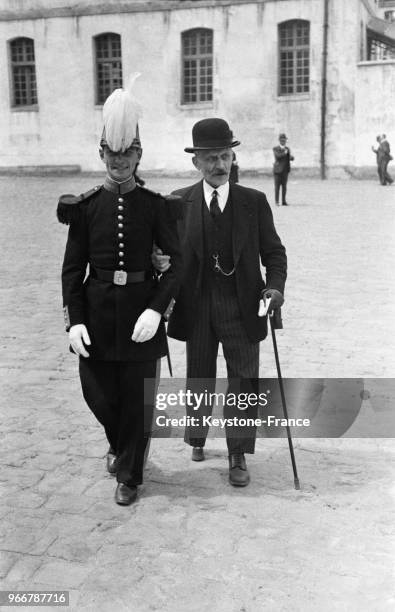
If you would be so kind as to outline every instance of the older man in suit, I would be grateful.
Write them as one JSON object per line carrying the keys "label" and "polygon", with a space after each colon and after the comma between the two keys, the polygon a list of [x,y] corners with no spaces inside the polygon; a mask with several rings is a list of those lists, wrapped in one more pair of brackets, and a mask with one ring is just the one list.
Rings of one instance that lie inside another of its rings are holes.
{"label": "older man in suit", "polygon": [[[219,343],[222,344],[229,379],[238,379],[243,389],[255,390],[259,371],[259,342],[267,336],[267,318],[258,316],[260,298],[271,298],[271,309],[282,306],[286,271],[286,258],[285,249],[275,229],[271,209],[263,192],[229,183],[233,154],[232,148],[241,144],[234,139],[228,124],[222,118],[203,119],[195,124],[192,132],[193,146],[185,148],[186,152],[194,154],[192,162],[201,173],[203,179],[192,185],[174,192],[181,197],[181,211],[178,225],[183,261],[181,289],[169,321],[168,336],[186,342],[187,356],[187,388],[203,391],[199,386],[208,382],[212,390],[215,386],[216,364]],[[254,452],[256,428],[228,427],[226,433],[229,458],[229,481],[234,486],[248,485],[249,477],[244,454]],[[205,458],[203,449],[208,430],[200,419],[199,426],[186,428],[185,441],[193,447],[192,459],[199,462]],[[193,406],[188,408],[189,413],[200,418],[211,413],[212,406],[208,405],[196,411]],[[234,417],[240,411],[226,404],[224,410],[224,417]],[[266,284],[261,274],[261,262],[266,269]],[[255,412],[249,407],[243,417]]]}
{"label": "older man in suit", "polygon": [[274,157],[275,159],[273,167],[275,190],[275,201],[276,205],[279,205],[280,186],[282,189],[282,205],[287,206],[286,196],[288,176],[291,169],[290,162],[294,160],[294,158],[291,154],[289,147],[287,147],[287,136],[283,132],[279,136],[279,145],[273,148]]}

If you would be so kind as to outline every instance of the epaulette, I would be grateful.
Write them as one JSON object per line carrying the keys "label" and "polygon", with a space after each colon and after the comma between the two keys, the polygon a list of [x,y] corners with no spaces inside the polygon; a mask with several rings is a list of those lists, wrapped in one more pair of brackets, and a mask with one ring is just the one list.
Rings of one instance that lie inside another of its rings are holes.
{"label": "epaulette", "polygon": [[183,215],[182,197],[176,194],[172,194],[164,195],[158,192],[155,192],[145,187],[139,186],[141,190],[150,194],[151,195],[164,199],[166,204],[166,208],[173,220],[181,219]]}
{"label": "epaulette", "polygon": [[70,194],[65,194],[60,197],[57,208],[57,217],[60,223],[68,225],[72,222],[78,220],[80,213],[80,204],[88,200],[89,198],[100,190],[102,186],[99,185],[78,196]]}
{"label": "epaulette", "polygon": [[139,184],[139,189],[142,191],[154,196],[161,198],[166,198],[161,193],[157,192],[151,190],[146,187]]}
{"label": "epaulette", "polygon": [[156,192],[147,188],[148,187],[143,187],[140,183],[139,187],[141,190],[150,194],[161,198],[169,202],[177,201],[178,203],[181,199],[181,196],[174,194],[172,194],[164,195],[159,192]]}
{"label": "epaulette", "polygon": [[184,209],[184,202],[182,196],[174,194],[169,194],[171,195],[165,196],[168,212],[175,221],[183,217]]}

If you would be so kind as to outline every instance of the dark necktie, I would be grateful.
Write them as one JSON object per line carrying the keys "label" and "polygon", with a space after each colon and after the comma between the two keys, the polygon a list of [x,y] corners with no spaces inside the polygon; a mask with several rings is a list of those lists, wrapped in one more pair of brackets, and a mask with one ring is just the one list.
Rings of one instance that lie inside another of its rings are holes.
{"label": "dark necktie", "polygon": [[218,203],[218,199],[217,197],[218,193],[215,189],[212,194],[212,198],[210,204],[210,214],[215,221],[221,214],[221,210]]}

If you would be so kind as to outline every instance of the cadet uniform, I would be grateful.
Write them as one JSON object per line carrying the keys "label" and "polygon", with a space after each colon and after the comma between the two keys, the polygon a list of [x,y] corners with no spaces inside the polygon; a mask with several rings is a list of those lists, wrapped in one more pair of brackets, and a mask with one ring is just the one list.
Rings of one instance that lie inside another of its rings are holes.
{"label": "cadet uniform", "polygon": [[[117,481],[130,486],[141,484],[143,476],[143,460],[151,423],[154,380],[148,385],[144,395],[144,378],[155,379],[158,359],[166,354],[167,344],[163,317],[156,334],[149,341],[139,343],[132,341],[131,337],[136,321],[143,311],[148,308],[163,314],[177,290],[177,272],[180,262],[176,229],[165,200],[161,196],[135,184],[134,178],[120,184],[107,176],[104,184],[78,197],[66,195],[60,198],[58,209],[59,220],[70,225],[62,271],[62,284],[66,329],[78,324],[85,324],[91,340],[88,358],[80,357],[80,377],[84,397],[89,407],[104,428],[110,445],[117,457]],[[171,254],[172,266],[158,279],[152,268],[151,255],[154,241],[165,252]]]}

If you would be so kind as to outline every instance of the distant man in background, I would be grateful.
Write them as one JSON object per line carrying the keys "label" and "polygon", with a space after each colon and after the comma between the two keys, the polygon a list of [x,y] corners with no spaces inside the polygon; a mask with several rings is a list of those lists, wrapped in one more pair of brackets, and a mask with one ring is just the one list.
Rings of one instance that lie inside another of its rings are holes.
{"label": "distant man in background", "polygon": [[387,169],[389,163],[393,158],[390,153],[390,145],[387,139],[385,133],[381,137],[380,147],[381,151],[381,164],[382,170],[381,168],[382,183],[383,185],[392,184],[393,180],[389,174]]}
{"label": "distant man in background", "polygon": [[290,162],[294,160],[294,158],[291,154],[290,150],[287,146],[287,136],[282,132],[279,136],[279,144],[273,148],[274,157],[275,159],[273,168],[275,191],[275,201],[276,205],[279,205],[280,186],[282,189],[282,205],[287,206],[286,196],[287,188],[288,175],[291,169]]}
{"label": "distant man in background", "polygon": [[377,167],[379,178],[380,184],[384,186],[388,184],[392,184],[393,180],[389,174],[387,169],[389,162],[393,159],[390,153],[390,146],[385,134],[376,136],[376,140],[378,143],[378,147],[372,146],[373,151],[376,155]]}
{"label": "distant man in background", "polygon": [[371,147],[376,156],[377,172],[378,172],[379,180],[380,184],[382,184],[381,169],[381,164],[380,162],[382,154],[380,147],[381,137],[381,135],[377,135],[376,138],[377,146],[373,145]]}

